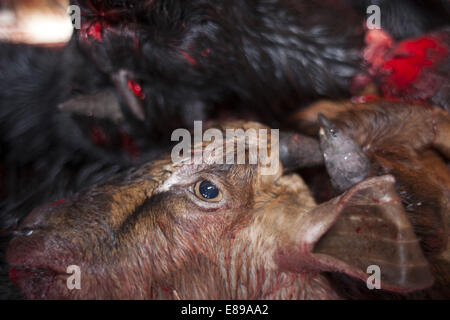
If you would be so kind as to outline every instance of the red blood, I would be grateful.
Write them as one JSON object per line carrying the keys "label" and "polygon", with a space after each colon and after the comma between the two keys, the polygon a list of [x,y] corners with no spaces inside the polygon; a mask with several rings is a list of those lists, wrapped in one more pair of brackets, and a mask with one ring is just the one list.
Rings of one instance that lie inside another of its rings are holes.
{"label": "red blood", "polygon": [[166,293],[170,293],[171,294],[173,290],[170,288],[166,286],[163,286],[161,287],[164,292]]}
{"label": "red blood", "polygon": [[135,47],[139,54],[142,54],[140,43],[139,39],[135,36],[134,35],[133,40]]}
{"label": "red blood", "polygon": [[446,55],[447,51],[442,47],[433,38],[422,38],[420,39],[404,41],[394,50],[392,58],[382,65],[380,70],[381,72],[389,75],[382,88],[383,92],[388,94],[391,92],[398,94],[405,93],[411,84],[416,80],[423,69],[434,65],[442,60]]}
{"label": "red blood", "polygon": [[131,158],[135,159],[139,157],[140,153],[140,151],[136,146],[133,139],[125,131],[121,130],[120,132],[121,146],[124,151],[129,154]]}
{"label": "red blood", "polygon": [[380,98],[376,95],[372,95],[374,94],[370,95],[364,95],[353,97],[352,96],[351,102],[355,104],[359,104],[364,103],[375,100],[379,99]]}
{"label": "red blood", "polygon": [[128,82],[128,86],[133,93],[138,97],[142,99],[145,99],[145,95],[142,91],[142,87],[137,83],[135,81],[129,80]]}
{"label": "red blood", "polygon": [[173,288],[172,288],[168,286],[162,286],[161,288],[164,294],[168,296],[173,298],[174,294],[174,292]]}
{"label": "red blood", "polygon": [[98,21],[95,25],[91,25],[89,28],[87,33],[89,37],[95,38],[96,39],[101,42],[103,41],[102,36],[102,28],[100,23]]}
{"label": "red blood", "polygon": [[187,53],[186,52],[182,52],[182,54],[189,63],[194,66],[198,65],[197,61],[191,56]]}
{"label": "red blood", "polygon": [[58,206],[66,201],[64,200],[66,199],[61,199],[56,201],[55,201],[49,204],[49,206],[54,207]]}
{"label": "red blood", "polygon": [[361,229],[359,226],[356,230],[356,234],[357,232],[359,234],[361,230]]}
{"label": "red blood", "polygon": [[15,269],[14,267],[9,270],[9,278],[12,284],[13,283],[15,286],[17,279],[17,272],[16,267]]}
{"label": "red blood", "polygon": [[211,51],[208,47],[207,49],[203,50],[201,54],[204,58],[205,57],[209,55]]}
{"label": "red blood", "polygon": [[90,131],[90,137],[93,143],[98,146],[104,147],[108,145],[108,138],[103,129],[100,127],[96,125],[92,127]]}

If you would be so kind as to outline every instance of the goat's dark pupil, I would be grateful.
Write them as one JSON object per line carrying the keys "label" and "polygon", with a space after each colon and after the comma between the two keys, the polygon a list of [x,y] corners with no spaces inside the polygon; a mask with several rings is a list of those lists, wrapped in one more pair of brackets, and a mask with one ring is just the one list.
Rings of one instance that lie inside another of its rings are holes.
{"label": "goat's dark pupil", "polygon": [[219,191],[218,188],[208,181],[203,181],[200,185],[199,187],[199,191],[202,196],[206,199],[214,199],[219,195]]}

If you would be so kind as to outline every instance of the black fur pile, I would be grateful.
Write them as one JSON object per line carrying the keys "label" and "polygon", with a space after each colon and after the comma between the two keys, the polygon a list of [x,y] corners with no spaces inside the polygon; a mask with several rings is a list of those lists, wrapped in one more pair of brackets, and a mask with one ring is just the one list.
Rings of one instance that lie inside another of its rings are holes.
{"label": "black fur pile", "polygon": [[[348,96],[349,81],[360,72],[364,34],[363,18],[349,7],[355,1],[335,0],[228,0],[192,0],[108,1],[81,0],[72,2],[82,8],[81,30],[77,30],[69,44],[61,49],[48,49],[4,43],[0,44],[0,239],[6,245],[6,230],[13,230],[19,221],[36,206],[65,197],[132,166],[151,159],[169,148],[171,131],[179,127],[190,128],[195,120],[217,119],[235,117],[259,120],[273,126],[282,126],[289,112],[321,97],[338,98]],[[121,122],[61,111],[59,105],[71,99],[109,90],[115,91],[124,117]],[[134,84],[139,84],[144,118],[138,119],[122,96],[117,93],[114,76],[123,69],[130,73]],[[7,280],[7,266],[0,264],[5,278],[0,282],[0,298],[17,297]],[[392,28],[406,34],[403,24]]]}
{"label": "black fur pile", "polygon": [[[65,196],[68,191],[78,190],[126,167],[149,159],[169,144],[171,132],[178,127],[191,128],[194,120],[217,119],[219,114],[229,117],[253,117],[277,126],[290,111],[320,96],[341,97],[347,94],[350,79],[357,73],[363,36],[357,17],[345,6],[336,1],[168,1],[75,1],[82,9],[82,27],[64,49],[43,49],[21,45],[1,44],[0,137],[2,176],[1,229],[14,226],[18,219],[38,204]],[[72,98],[114,88],[111,78],[122,69],[132,73],[135,81],[142,87],[145,119],[141,121],[133,116],[125,101],[121,101],[125,121],[119,123],[61,111],[58,105]],[[130,155],[122,146],[120,132],[125,132],[139,152],[139,157]],[[95,130],[100,137],[94,138]]]}

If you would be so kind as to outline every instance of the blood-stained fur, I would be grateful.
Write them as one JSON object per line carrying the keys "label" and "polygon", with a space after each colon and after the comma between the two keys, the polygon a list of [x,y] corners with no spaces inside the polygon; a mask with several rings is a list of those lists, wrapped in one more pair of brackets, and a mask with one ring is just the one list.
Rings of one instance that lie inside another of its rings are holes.
{"label": "blood-stained fur", "polygon": [[[429,288],[434,280],[430,265],[424,255],[399,197],[394,188],[395,178],[389,175],[367,179],[329,202],[317,205],[304,181],[296,174],[283,173],[281,164],[278,171],[269,175],[262,175],[263,163],[232,165],[216,164],[213,160],[216,153],[204,147],[204,160],[201,165],[187,160],[174,164],[169,157],[150,163],[81,193],[70,199],[39,208],[32,212],[15,231],[7,253],[11,280],[28,299],[65,298],[94,299],[130,298],[137,299],[337,299],[342,298],[327,276],[328,272],[344,274],[365,283],[367,267],[375,263],[383,269],[382,287],[385,291],[405,294]],[[78,265],[82,273],[81,290],[68,290],[65,271],[67,265]],[[262,129],[260,124],[237,122],[215,126],[221,129]],[[199,192],[198,185],[205,183],[216,190],[212,196]],[[249,153],[256,140],[248,140],[245,152]],[[238,149],[230,148],[224,141],[225,152],[235,154]],[[276,141],[270,140],[269,151],[278,146]]]}

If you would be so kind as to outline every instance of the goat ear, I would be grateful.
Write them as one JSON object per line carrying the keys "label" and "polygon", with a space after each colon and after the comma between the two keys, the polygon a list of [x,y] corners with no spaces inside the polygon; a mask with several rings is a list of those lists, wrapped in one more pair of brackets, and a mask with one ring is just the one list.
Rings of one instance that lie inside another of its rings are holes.
{"label": "goat ear", "polygon": [[58,105],[58,107],[61,111],[66,112],[74,113],[82,115],[91,116],[102,119],[109,119],[116,123],[122,121],[124,117],[121,110],[119,99],[113,90],[106,90],[88,95],[82,95],[68,100]]}
{"label": "goat ear", "polygon": [[295,244],[291,249],[278,251],[275,259],[281,267],[285,267],[298,272],[317,270],[321,271],[340,272],[365,281],[371,276],[371,266],[378,266],[380,271],[381,289],[403,293],[423,289],[432,285],[433,279],[428,263],[423,254],[410,222],[403,208],[401,201],[394,188],[395,179],[391,176],[384,176],[367,179],[340,196],[315,208],[301,219],[297,225]]}

